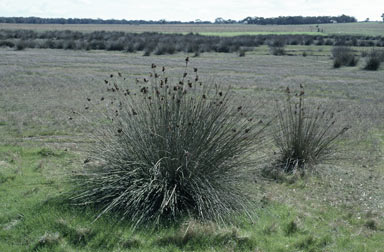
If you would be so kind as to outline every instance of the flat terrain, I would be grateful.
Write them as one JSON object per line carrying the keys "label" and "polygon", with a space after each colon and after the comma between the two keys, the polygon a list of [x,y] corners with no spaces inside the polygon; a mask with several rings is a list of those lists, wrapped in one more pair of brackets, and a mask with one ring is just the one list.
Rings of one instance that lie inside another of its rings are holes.
{"label": "flat terrain", "polygon": [[252,25],[230,24],[217,25],[213,24],[187,24],[165,25],[96,25],[92,24],[82,25],[41,24],[8,24],[0,23],[0,29],[24,29],[40,31],[55,30],[69,30],[85,32],[98,31],[113,31],[134,32],[138,33],[143,32],[155,32],[178,33],[199,33],[205,35],[220,35],[227,36],[246,35],[269,34],[279,33],[286,34],[344,34],[349,34],[375,36],[384,36],[384,23],[380,22],[370,22],[366,23],[327,24],[320,24],[321,33],[315,25]]}
{"label": "flat terrain", "polygon": [[[88,138],[89,124],[76,118],[69,120],[72,110],[83,111],[87,97],[98,97],[98,92],[103,89],[103,81],[112,73],[121,72],[131,82],[148,74],[152,63],[166,67],[170,75],[179,76],[183,68],[185,54],[143,57],[141,52],[129,54],[123,52],[28,49],[22,51],[0,48],[0,251],[357,251],[381,251],[384,243],[384,159],[384,67],[377,71],[362,71],[365,59],[361,58],[357,67],[332,68],[330,46],[287,46],[288,56],[271,56],[267,46],[261,46],[241,57],[236,54],[222,53],[204,53],[199,57],[191,57],[191,66],[198,67],[200,75],[205,81],[233,87],[239,98],[253,108],[257,117],[269,119],[274,112],[275,99],[281,99],[284,89],[288,86],[293,90],[300,84],[304,84],[308,103],[315,102],[336,109],[338,123],[352,127],[346,137],[338,143],[343,153],[333,163],[319,166],[317,175],[291,182],[264,181],[255,176],[255,183],[249,187],[261,206],[255,210],[254,223],[239,215],[237,225],[223,227],[212,224],[199,224],[192,220],[178,227],[165,227],[159,230],[140,229],[133,233],[126,223],[114,224],[113,218],[105,217],[93,223],[94,213],[92,209],[82,210],[57,203],[57,198],[69,189],[64,178],[74,170],[81,169],[85,158],[84,151],[90,143]],[[280,27],[256,26],[223,26],[223,31],[216,27],[215,32],[258,32]],[[170,32],[212,32],[210,26],[174,26]],[[134,32],[161,29],[157,26],[109,26],[107,28]],[[105,26],[58,26],[62,29],[106,30]],[[44,26],[14,25],[0,25],[0,29],[16,27],[45,30]],[[375,34],[383,24],[369,24],[357,25],[373,27]],[[326,33],[334,27],[343,27],[347,30],[348,25],[323,26]],[[273,158],[273,149],[264,150],[268,161]],[[293,26],[310,33],[309,26]],[[302,57],[304,50],[308,56]]]}

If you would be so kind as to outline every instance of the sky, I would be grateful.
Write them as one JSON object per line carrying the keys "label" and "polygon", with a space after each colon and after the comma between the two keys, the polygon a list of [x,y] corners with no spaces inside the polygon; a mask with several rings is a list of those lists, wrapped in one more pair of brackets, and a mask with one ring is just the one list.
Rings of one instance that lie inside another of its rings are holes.
{"label": "sky", "polygon": [[342,14],[356,17],[360,22],[368,18],[372,21],[381,20],[381,16],[384,12],[384,0],[378,0],[266,0],[192,0],[188,1],[180,0],[76,0],[0,0],[0,16],[10,17],[14,16],[21,17],[27,17],[32,16],[50,18],[88,18],[141,20],[157,20],[164,19],[170,21],[193,21],[197,19],[213,21],[218,17],[229,19],[240,20],[250,16],[266,17],[289,16],[338,16]]}

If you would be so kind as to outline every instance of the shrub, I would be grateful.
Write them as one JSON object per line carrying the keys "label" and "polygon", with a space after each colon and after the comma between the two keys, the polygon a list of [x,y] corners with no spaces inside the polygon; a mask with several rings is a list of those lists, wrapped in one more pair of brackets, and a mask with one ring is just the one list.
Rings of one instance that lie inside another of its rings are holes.
{"label": "shrub", "polygon": [[182,79],[174,83],[166,77],[164,67],[160,76],[156,71],[156,65],[152,65],[151,78],[138,81],[136,85],[124,86],[124,82],[119,82],[120,78],[105,81],[112,96],[108,106],[112,110],[107,118],[109,123],[97,130],[98,134],[94,136],[97,140],[89,152],[90,160],[98,161],[98,165],[88,167],[76,177],[77,184],[72,199],[77,204],[94,205],[101,209],[99,216],[107,212],[115,212],[123,218],[129,218],[136,224],[151,222],[159,223],[160,220],[174,220],[186,216],[202,220],[229,221],[231,216],[239,211],[249,211],[248,207],[252,205],[244,193],[244,181],[249,178],[249,169],[254,161],[249,157],[253,154],[262,129],[260,124],[256,124],[254,120],[247,118],[243,106],[234,106],[230,103],[234,97],[230,90],[224,92],[216,86],[201,84],[195,67],[193,75],[187,71],[188,57]]}
{"label": "shrub", "polygon": [[355,56],[354,52],[351,48],[342,46],[336,46],[338,47],[334,47],[332,51],[333,59],[333,64],[334,68],[337,68],[341,66],[356,66],[358,62],[358,58]]}
{"label": "shrub", "polygon": [[336,149],[334,147],[335,140],[345,132],[348,128],[338,129],[335,125],[336,119],[333,113],[319,107],[309,106],[304,103],[304,91],[302,87],[300,93],[295,96],[291,95],[289,88],[287,88],[287,98],[285,106],[277,106],[277,122],[274,129],[274,142],[279,151],[278,154],[277,166],[278,170],[290,173],[297,171],[304,172],[316,164],[326,161],[330,156],[334,154]]}
{"label": "shrub", "polygon": [[16,44],[16,48],[14,49],[19,50],[24,50],[26,47],[26,42],[22,40],[19,40]]}
{"label": "shrub", "polygon": [[76,44],[74,40],[65,40],[63,43],[63,48],[67,50],[75,50],[77,48]]}
{"label": "shrub", "polygon": [[285,49],[285,42],[283,40],[279,39],[275,39],[270,43],[269,44],[270,51],[272,55],[277,55],[275,56],[284,55],[286,54]]}
{"label": "shrub", "polygon": [[154,54],[156,55],[173,54],[176,52],[176,49],[173,43],[159,43],[155,49]]}
{"label": "shrub", "polygon": [[125,45],[123,41],[119,40],[118,41],[114,41],[108,44],[106,48],[107,50],[112,51],[123,51],[125,47]]}
{"label": "shrub", "polygon": [[150,48],[146,48],[143,54],[143,56],[150,56],[152,52],[152,49]]}
{"label": "shrub", "polygon": [[0,47],[10,47],[11,48],[15,46],[15,44],[13,42],[9,41],[0,41]]}
{"label": "shrub", "polygon": [[365,67],[364,68],[365,70],[369,70],[374,71],[378,70],[384,58],[383,56],[383,52],[373,49],[368,53]]}

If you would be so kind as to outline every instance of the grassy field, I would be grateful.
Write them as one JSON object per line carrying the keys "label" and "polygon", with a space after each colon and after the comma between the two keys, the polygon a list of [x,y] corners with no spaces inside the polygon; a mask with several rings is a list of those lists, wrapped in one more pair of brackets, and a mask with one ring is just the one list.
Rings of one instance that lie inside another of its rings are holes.
{"label": "grassy field", "polygon": [[368,23],[357,23],[335,24],[322,24],[318,27],[323,30],[319,33],[316,25],[251,25],[229,24],[225,25],[205,24],[200,25],[196,24],[158,25],[81,25],[39,24],[0,24],[0,29],[23,29],[40,31],[55,30],[69,30],[85,32],[98,31],[105,31],[142,32],[155,32],[178,33],[200,33],[206,35],[229,36],[268,34],[307,34],[312,35],[327,34],[348,34],[374,36],[384,36],[384,23],[380,22],[370,22]]}
{"label": "grassy field", "polygon": [[[254,211],[253,221],[239,215],[235,224],[230,226],[219,226],[213,223],[199,223],[193,220],[156,229],[149,227],[132,231],[127,222],[117,223],[113,216],[105,216],[94,223],[94,209],[80,209],[61,203],[60,198],[71,187],[66,182],[67,175],[83,166],[84,151],[90,143],[88,136],[90,125],[83,121],[69,120],[72,109],[83,110],[87,97],[97,95],[104,81],[112,73],[121,72],[132,81],[147,75],[153,62],[179,77],[186,54],[143,57],[141,53],[31,49],[22,51],[0,48],[0,251],[357,251],[381,251],[384,240],[384,162],[383,158],[384,138],[384,68],[374,72],[361,70],[365,60],[361,58],[357,66],[332,69],[330,46],[287,46],[288,56],[271,56],[267,46],[261,46],[239,58],[237,54],[221,53],[204,53],[199,57],[191,58],[191,65],[199,68],[200,75],[203,79],[225,87],[231,85],[260,117],[271,117],[276,98],[281,98],[283,91],[287,86],[294,88],[301,84],[305,85],[307,100],[340,109],[338,120],[341,124],[352,126],[346,137],[338,143],[343,151],[341,156],[333,163],[318,166],[318,174],[299,180],[288,179],[284,182],[263,180],[256,176],[254,184],[248,185],[255,200],[259,202]],[[273,149],[267,149],[261,166],[273,157]],[[377,26],[383,24],[355,24]],[[93,29],[80,26],[76,29]],[[233,29],[227,25],[222,29]],[[305,50],[308,56],[301,56]],[[118,26],[108,26],[114,29]]]}

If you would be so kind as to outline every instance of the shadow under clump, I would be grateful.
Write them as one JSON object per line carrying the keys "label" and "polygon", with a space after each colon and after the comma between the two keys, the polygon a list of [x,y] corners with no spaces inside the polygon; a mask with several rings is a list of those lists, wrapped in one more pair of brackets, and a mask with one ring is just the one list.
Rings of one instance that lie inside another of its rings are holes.
{"label": "shadow under clump", "polygon": [[32,248],[32,251],[37,251],[43,248],[52,248],[58,245],[60,241],[60,235],[57,231],[56,233],[46,233],[42,236],[39,239],[34,245]]}
{"label": "shadow under clump", "polygon": [[174,234],[160,238],[154,242],[154,246],[155,245],[162,247],[166,246],[173,245],[181,249],[196,248],[198,247],[202,249],[214,246],[219,247],[230,247],[237,250],[251,250],[256,248],[256,242],[249,237],[239,235],[236,229],[228,230],[218,230],[217,224],[209,223],[202,223],[191,221],[184,225]]}

